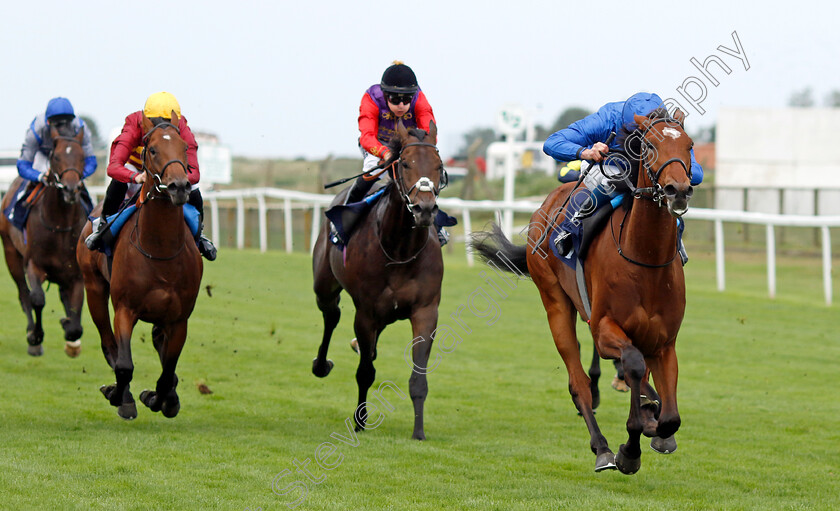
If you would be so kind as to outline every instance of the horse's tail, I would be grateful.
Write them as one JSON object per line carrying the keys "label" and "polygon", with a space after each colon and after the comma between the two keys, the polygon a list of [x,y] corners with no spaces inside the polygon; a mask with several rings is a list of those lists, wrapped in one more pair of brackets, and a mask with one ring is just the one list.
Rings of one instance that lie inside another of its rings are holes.
{"label": "horse's tail", "polygon": [[469,245],[472,250],[478,253],[481,258],[488,263],[492,263],[499,268],[507,271],[525,276],[529,275],[526,257],[528,247],[514,245],[505,235],[497,224],[492,224],[491,232],[481,231],[473,234]]}

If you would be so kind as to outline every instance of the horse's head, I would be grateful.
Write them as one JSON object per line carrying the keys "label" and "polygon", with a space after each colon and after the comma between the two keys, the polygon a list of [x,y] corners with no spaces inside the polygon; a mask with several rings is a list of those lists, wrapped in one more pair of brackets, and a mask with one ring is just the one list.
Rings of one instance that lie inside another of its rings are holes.
{"label": "horse's head", "polygon": [[642,133],[641,166],[646,170],[644,174],[653,190],[654,197],[664,197],[670,214],[678,218],[687,212],[689,201],[693,193],[693,188],[690,183],[691,177],[691,158],[690,151],[694,143],[684,130],[683,125],[685,114],[677,109],[673,116],[663,115],[653,115],[649,117],[635,115],[634,119]]}
{"label": "horse's head", "polygon": [[190,184],[187,177],[187,143],[181,138],[178,127],[179,117],[173,110],[171,121],[155,124],[143,114],[142,125],[144,131],[143,170],[147,175],[144,193],[150,193],[154,191],[169,198],[173,205],[180,206],[187,202],[190,190]]}
{"label": "horse's head", "polygon": [[428,132],[415,128],[407,130],[400,120],[396,129],[397,138],[398,160],[394,172],[394,181],[400,194],[414,218],[415,226],[427,228],[432,224],[438,208],[436,202],[439,192],[446,184],[446,174],[436,146],[437,128],[432,121]]}
{"label": "horse's head", "polygon": [[84,167],[84,152],[82,146],[84,135],[84,127],[78,133],[72,136],[66,133],[72,133],[72,128],[68,131],[64,131],[62,127],[51,126],[50,133],[53,143],[53,149],[49,157],[50,163],[50,168],[47,178],[46,184],[59,190],[62,200],[68,204],[75,204],[79,199],[82,186],[82,171]]}

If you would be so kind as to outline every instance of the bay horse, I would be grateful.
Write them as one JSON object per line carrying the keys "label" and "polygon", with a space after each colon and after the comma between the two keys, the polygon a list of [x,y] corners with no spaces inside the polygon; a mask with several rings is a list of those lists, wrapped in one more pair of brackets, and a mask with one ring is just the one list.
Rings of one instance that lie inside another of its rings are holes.
{"label": "bay horse", "polygon": [[[77,257],[84,276],[89,311],[101,338],[102,352],[116,375],[116,383],[100,389],[122,418],[133,419],[138,414],[130,388],[134,368],[131,355],[131,334],[138,321],[151,322],[153,343],[161,361],[162,371],[154,391],[144,390],[139,399],[154,412],[160,411],[168,418],[176,416],[181,406],[176,389],[178,381],[175,369],[187,336],[187,323],[196,302],[203,270],[202,260],[184,219],[183,206],[188,200],[190,184],[187,178],[187,145],[179,135],[177,115],[173,112],[172,120],[154,125],[144,115],[142,123],[144,133],[143,168],[146,178],[141,190],[137,210],[121,230],[114,243],[112,265],[105,254],[87,249],[83,240],[92,232],[91,222],[86,224],[77,244]],[[109,296],[114,310],[113,331],[110,322],[108,304]],[[94,212],[101,211],[101,203]]]}
{"label": "bay horse", "polygon": [[[630,170],[628,180],[635,183],[634,195],[638,200],[625,200],[626,206],[613,211],[607,227],[594,238],[585,261],[585,282],[591,302],[591,317],[587,315],[576,281],[575,271],[551,254],[548,237],[542,235],[557,227],[552,222],[565,205],[574,185],[566,184],[553,191],[531,218],[526,246],[514,246],[496,226],[493,233],[483,233],[471,243],[485,260],[501,263],[505,257],[523,274],[530,275],[540,293],[556,348],[563,359],[569,375],[569,390],[574,404],[584,419],[590,434],[590,447],[596,455],[596,471],[617,468],[625,474],[635,473],[641,465],[640,434],[652,437],[651,447],[662,453],[673,452],[677,445],[673,437],[680,425],[676,396],[678,370],[675,342],[685,311],[685,285],[682,264],[676,254],[678,238],[677,218],[686,213],[693,189],[690,183],[690,150],[693,143],[683,129],[684,114],[678,109],[672,118],[661,108],[648,117],[634,116],[637,127],[623,144],[629,155]],[[576,311],[588,321],[598,354],[603,358],[620,360],[630,392],[630,412],[627,422],[628,440],[613,454],[595,419],[592,383],[581,366],[579,345],[575,337]],[[651,373],[657,390],[647,381]]]}
{"label": "bay horse", "polygon": [[[66,124],[59,127],[51,126],[50,133],[54,146],[49,156],[49,168],[41,190],[36,189],[32,193],[40,193],[40,197],[33,201],[23,231],[14,226],[5,215],[0,215],[0,236],[4,247],[6,264],[18,290],[18,297],[27,320],[27,333],[28,353],[33,356],[43,355],[44,331],[42,327],[42,312],[46,302],[42,286],[45,281],[57,284],[66,316],[60,320],[65,336],[65,353],[72,358],[80,354],[82,337],[81,311],[84,300],[83,278],[75,257],[76,241],[83,227],[86,215],[80,199],[84,186],[82,181],[85,155],[83,149],[84,127],[75,135],[71,126]],[[21,176],[13,181],[1,204],[4,210],[15,198],[15,192],[24,180]]]}
{"label": "bay horse", "polygon": [[[433,224],[438,209],[436,203],[444,171],[436,145],[437,129],[433,121],[428,132],[415,128],[409,131],[399,122],[391,149],[396,158],[391,168],[391,181],[387,191],[360,223],[343,252],[329,241],[330,223],[324,222],[313,253],[314,292],[324,323],[323,338],[311,371],[318,377],[327,377],[334,363],[326,357],[332,333],[340,319],[339,299],[341,291],[346,290],[352,299],[356,310],[354,325],[360,356],[356,377],[358,388],[358,404],[354,416],[357,431],[365,429],[367,414],[367,393],[375,378],[374,364],[379,336],[386,326],[400,319],[409,319],[413,331],[412,358],[414,366],[409,381],[409,392],[416,413],[412,438],[424,441],[423,408],[428,390],[426,368],[437,323],[443,272],[441,249]],[[332,205],[342,204],[348,189],[337,195]]]}

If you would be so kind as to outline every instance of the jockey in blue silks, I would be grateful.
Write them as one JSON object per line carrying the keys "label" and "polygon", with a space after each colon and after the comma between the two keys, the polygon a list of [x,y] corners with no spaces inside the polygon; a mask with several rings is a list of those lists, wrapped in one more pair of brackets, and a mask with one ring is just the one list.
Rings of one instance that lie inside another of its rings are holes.
{"label": "jockey in blue silks", "polygon": [[[26,133],[20,156],[16,163],[19,175],[31,182],[43,181],[49,168],[49,156],[53,148],[53,142],[50,133],[50,128],[61,123],[69,124],[73,129],[75,134],[85,127],[84,121],[76,116],[72,105],[68,99],[61,97],[57,97],[50,100],[44,113],[38,114],[31,123]],[[89,130],[85,130],[82,146],[85,156],[85,163],[82,178],[86,178],[95,172],[97,162],[94,153]]]}
{"label": "jockey in blue silks", "polygon": [[[647,116],[655,110],[664,107],[663,101],[657,94],[640,92],[623,101],[607,103],[596,112],[551,135],[544,144],[544,152],[556,160],[562,161],[585,160],[580,171],[586,172],[588,168],[604,160],[603,173],[598,169],[594,169],[586,174],[583,183],[589,192],[589,197],[582,203],[574,218],[579,220],[589,215],[626,191],[617,189],[613,177],[625,175],[625,170],[602,155],[610,150],[622,150],[621,144],[623,137],[614,137],[607,146],[611,133],[620,134],[627,124],[631,130],[635,128],[634,115]],[[696,160],[693,149],[689,152],[691,156],[691,186],[700,185],[703,178],[703,170]],[[559,252],[565,255],[571,247],[570,239],[566,242],[568,237],[561,234],[557,239],[565,248]],[[681,256],[686,260],[682,242],[680,246]]]}
{"label": "jockey in blue silks", "polygon": [[[83,129],[82,149],[85,155],[82,179],[86,178],[96,171],[97,163],[94,153],[89,130],[85,129],[85,122],[76,116],[72,105],[67,98],[57,97],[49,100],[45,111],[37,115],[30,124],[16,165],[19,174],[24,180],[16,191],[11,205],[3,212],[16,227],[23,230],[29,211],[27,199],[39,182],[45,182],[50,168],[50,157],[54,147],[50,128],[54,127],[61,132],[76,135]],[[85,210],[89,215],[93,205],[86,188],[82,188],[80,200]]]}

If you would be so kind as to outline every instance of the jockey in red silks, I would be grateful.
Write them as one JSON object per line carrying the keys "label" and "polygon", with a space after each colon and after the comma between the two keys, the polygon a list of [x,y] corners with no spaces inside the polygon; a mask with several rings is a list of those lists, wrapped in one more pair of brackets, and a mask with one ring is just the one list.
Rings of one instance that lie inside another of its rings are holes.
{"label": "jockey in red silks", "polygon": [[[187,144],[188,181],[193,186],[187,202],[198,210],[200,217],[200,225],[196,239],[197,246],[204,257],[211,261],[216,259],[216,248],[209,239],[202,235],[203,219],[203,200],[197,185],[200,175],[197,157],[198,145],[185,117],[181,115],[180,107],[175,97],[166,91],[150,95],[142,110],[127,115],[121,132],[112,143],[107,173],[112,179],[108,187],[101,214],[102,219],[117,213],[119,207],[126,195],[129,183],[142,184],[146,179],[146,174],[143,170],[142,156],[144,135],[142,121],[144,115],[155,125],[171,121],[173,111],[179,116],[178,129],[181,137]],[[90,250],[99,250],[106,244],[104,238],[110,235],[110,231],[106,229],[107,222],[100,221],[99,228],[84,241]]]}
{"label": "jockey in red silks", "polygon": [[[365,93],[361,101],[358,123],[360,133],[359,144],[364,157],[363,171],[369,171],[382,162],[389,160],[391,155],[387,145],[395,134],[397,123],[401,120],[407,129],[416,127],[428,132],[431,121],[435,121],[432,108],[417,83],[416,76],[410,67],[396,60],[382,75],[381,83],[371,86]],[[359,177],[348,192],[346,203],[351,203],[361,201],[377,179]]]}

